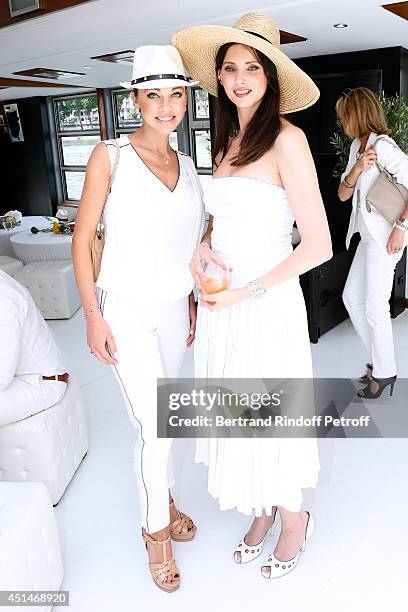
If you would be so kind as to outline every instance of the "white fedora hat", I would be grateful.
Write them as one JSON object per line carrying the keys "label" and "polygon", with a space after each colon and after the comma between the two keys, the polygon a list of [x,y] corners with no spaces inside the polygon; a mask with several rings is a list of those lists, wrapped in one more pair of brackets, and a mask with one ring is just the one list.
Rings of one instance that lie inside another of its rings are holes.
{"label": "white fedora hat", "polygon": [[314,104],[319,97],[320,93],[317,87],[309,76],[303,71],[287,56],[280,49],[280,32],[276,23],[269,17],[259,13],[246,13],[232,27],[213,25],[194,26],[175,33],[172,38],[172,42],[180,52],[184,64],[189,71],[199,82],[202,88],[217,96],[218,88],[215,61],[218,50],[225,43],[237,43],[249,46],[260,51],[270,59],[276,66],[280,88],[281,98],[280,113],[288,113],[305,109]]}
{"label": "white fedora hat", "polygon": [[190,86],[199,84],[189,77],[183,64],[178,50],[174,46],[168,45],[148,45],[138,47],[134,53],[132,80],[128,82],[120,82],[121,86],[128,89],[152,89],[181,86]]}

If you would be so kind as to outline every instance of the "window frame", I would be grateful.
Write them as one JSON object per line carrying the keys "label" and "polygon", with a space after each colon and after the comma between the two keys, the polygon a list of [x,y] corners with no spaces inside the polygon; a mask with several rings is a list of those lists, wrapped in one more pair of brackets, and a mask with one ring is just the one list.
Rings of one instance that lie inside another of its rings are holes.
{"label": "window frame", "polygon": [[[58,205],[63,203],[68,206],[78,207],[80,199],[68,198],[66,172],[86,172],[86,166],[70,165],[64,165],[62,141],[64,137],[74,136],[97,136],[102,142],[101,128],[93,130],[73,130],[61,131],[58,112],[58,102],[62,100],[85,97],[97,96],[97,89],[91,89],[80,92],[56,95],[47,97],[47,109],[49,120],[53,162],[53,171],[56,179]],[[210,119],[194,119],[194,113],[195,95],[194,90],[200,88],[197,86],[187,88],[188,99],[187,110],[182,121],[176,130],[178,143],[178,150],[192,157],[199,175],[212,175],[212,168],[203,168],[197,167],[194,133],[197,130],[209,130],[211,138],[211,124]],[[120,93],[131,93],[126,88],[116,87],[102,89],[105,108],[105,118],[108,138],[118,138],[123,135],[133,133],[138,127],[134,126],[127,128],[119,127],[117,106],[115,94]]]}
{"label": "window frame", "polygon": [[[189,145],[192,157],[196,168],[199,175],[212,175],[212,165],[208,168],[203,168],[198,166],[196,151],[195,131],[209,131],[210,141],[210,151],[212,143],[211,130],[211,124],[210,115],[211,111],[209,105],[209,118],[206,119],[202,118],[196,119],[195,91],[202,88],[198,86],[193,86],[189,88],[188,105],[188,121],[188,125]],[[207,96],[209,95],[207,91]]]}
{"label": "window frame", "polygon": [[120,87],[116,87],[109,90],[109,95],[111,104],[113,123],[114,138],[118,138],[123,135],[129,134],[138,129],[141,125],[134,126],[127,128],[119,126],[118,117],[117,94],[125,93],[130,94],[132,91],[125,88]]}
{"label": "window frame", "polygon": [[74,204],[78,205],[79,200],[68,196],[66,176],[66,172],[86,172],[86,165],[65,165],[64,161],[63,146],[62,142],[64,137],[93,136],[99,137],[99,143],[101,140],[101,135],[100,122],[97,129],[89,130],[74,130],[60,131],[60,119],[58,113],[58,102],[62,100],[90,97],[95,97],[97,102],[97,94],[96,90],[88,90],[80,93],[61,95],[52,97],[52,106],[56,145],[56,153],[59,172],[60,184],[62,193],[63,201],[70,204]]}
{"label": "window frame", "polygon": [[[192,141],[192,155],[198,174],[212,174],[211,149],[211,132],[210,127],[206,128],[200,127],[191,127],[190,130]],[[197,149],[197,144],[196,133],[198,132],[208,132],[210,148],[210,167],[198,166]]]}

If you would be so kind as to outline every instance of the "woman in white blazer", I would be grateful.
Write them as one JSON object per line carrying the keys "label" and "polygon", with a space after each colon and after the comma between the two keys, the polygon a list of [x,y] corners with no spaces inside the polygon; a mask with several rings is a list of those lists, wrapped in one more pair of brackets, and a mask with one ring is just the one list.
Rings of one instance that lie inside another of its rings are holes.
{"label": "woman in white blazer", "polygon": [[362,86],[343,93],[336,105],[336,110],[346,134],[353,138],[347,166],[341,177],[338,194],[341,201],[347,201],[352,195],[352,209],[345,247],[349,248],[351,237],[356,232],[360,233],[361,240],[356,251],[343,292],[343,300],[352,322],[366,349],[368,357],[367,372],[360,380],[368,385],[358,391],[358,396],[369,399],[378,397],[389,384],[391,395],[397,375],[389,306],[395,268],[402,255],[408,239],[408,206],[394,225],[390,224],[377,210],[366,203],[367,192],[380,173],[376,161],[396,178],[398,182],[408,188],[408,158],[387,134],[389,133],[379,101],[372,91]]}

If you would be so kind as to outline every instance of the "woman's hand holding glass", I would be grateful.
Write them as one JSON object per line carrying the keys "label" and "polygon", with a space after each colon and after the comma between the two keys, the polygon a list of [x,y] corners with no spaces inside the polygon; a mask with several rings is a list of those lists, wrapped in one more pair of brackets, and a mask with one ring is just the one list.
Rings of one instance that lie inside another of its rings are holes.
{"label": "woman's hand holding glass", "polygon": [[231,268],[227,262],[221,260],[221,264],[211,263],[204,264],[204,278],[202,282],[199,295],[200,305],[203,307],[213,311],[217,311],[237,303],[248,297],[247,288],[231,288]]}
{"label": "woman's hand holding glass", "polygon": [[200,306],[208,309],[212,311],[218,311],[238,303],[250,297],[246,287],[240,287],[238,288],[230,288],[211,294],[207,294],[200,291],[199,296]]}
{"label": "woman's hand holding glass", "polygon": [[195,249],[191,260],[189,264],[189,268],[198,288],[201,289],[203,284],[206,280],[205,265],[216,265],[225,270],[226,271],[230,271],[231,269],[228,264],[219,257],[213,253],[208,243],[202,242]]}

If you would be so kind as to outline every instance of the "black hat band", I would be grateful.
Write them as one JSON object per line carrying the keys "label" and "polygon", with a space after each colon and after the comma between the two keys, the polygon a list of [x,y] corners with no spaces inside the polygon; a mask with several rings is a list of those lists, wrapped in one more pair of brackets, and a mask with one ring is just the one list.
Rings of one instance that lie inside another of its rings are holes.
{"label": "black hat band", "polygon": [[172,73],[173,74],[162,74],[150,75],[131,80],[131,85],[139,84],[140,83],[154,80],[167,79],[175,79],[182,80],[188,82],[192,81],[191,77],[186,77],[185,75],[181,75]]}
{"label": "black hat band", "polygon": [[270,44],[272,44],[270,40],[269,40],[263,36],[255,32],[249,31],[244,30],[245,32],[258,37],[262,39]]}

